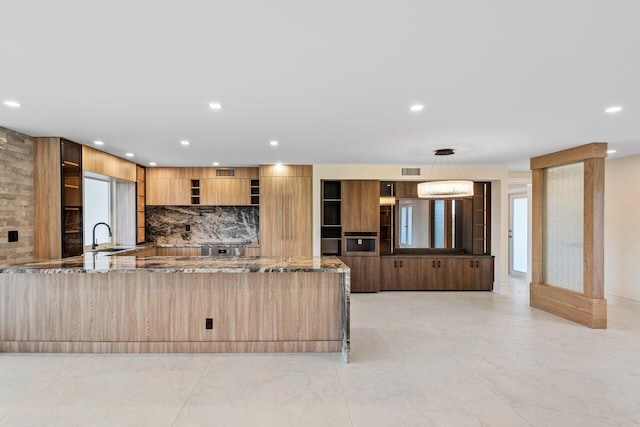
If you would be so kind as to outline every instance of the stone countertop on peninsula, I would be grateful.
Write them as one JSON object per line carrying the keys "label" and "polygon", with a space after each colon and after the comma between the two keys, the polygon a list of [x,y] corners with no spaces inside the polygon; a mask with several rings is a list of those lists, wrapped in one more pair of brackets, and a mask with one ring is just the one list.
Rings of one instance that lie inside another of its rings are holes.
{"label": "stone countertop on peninsula", "polygon": [[311,272],[348,273],[349,269],[338,257],[305,257],[301,256],[285,258],[273,257],[222,257],[200,256],[139,256],[122,254],[88,253],[82,256],[53,260],[37,260],[30,262],[9,264],[0,266],[0,273],[138,273],[142,272],[161,273],[270,273]]}

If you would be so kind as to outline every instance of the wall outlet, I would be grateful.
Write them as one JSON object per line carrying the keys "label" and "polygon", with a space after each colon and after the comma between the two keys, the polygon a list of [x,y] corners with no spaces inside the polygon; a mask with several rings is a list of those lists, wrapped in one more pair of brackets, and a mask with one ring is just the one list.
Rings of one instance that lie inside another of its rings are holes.
{"label": "wall outlet", "polygon": [[213,329],[213,318],[206,318],[205,321],[205,328],[208,329]]}
{"label": "wall outlet", "polygon": [[190,231],[190,225],[186,225],[186,231]]}
{"label": "wall outlet", "polygon": [[8,231],[8,242],[17,242],[19,239],[18,231],[16,230],[14,231]]}

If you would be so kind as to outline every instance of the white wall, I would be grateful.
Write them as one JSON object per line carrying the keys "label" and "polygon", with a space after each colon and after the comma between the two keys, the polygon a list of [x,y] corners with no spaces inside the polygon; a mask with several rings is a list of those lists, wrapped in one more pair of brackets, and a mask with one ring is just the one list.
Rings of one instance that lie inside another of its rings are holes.
{"label": "white wall", "polygon": [[605,293],[608,294],[640,301],[640,268],[638,268],[638,255],[640,251],[640,188],[638,184],[640,180],[640,156],[634,156],[620,159],[610,159],[606,161],[605,174]]}
{"label": "white wall", "polygon": [[[447,179],[451,178],[449,168],[445,166],[417,165],[313,165],[313,253],[317,256],[321,255],[320,244],[321,210],[320,193],[320,181],[325,179],[329,180],[364,179],[377,179],[385,181],[422,180],[430,179]],[[499,292],[502,286],[508,286],[508,190],[509,174],[507,168],[502,166],[458,166],[456,172],[460,173],[459,178],[480,181],[492,181],[492,212],[491,251],[495,258],[495,291]],[[402,167],[421,167],[422,176],[401,176]]]}

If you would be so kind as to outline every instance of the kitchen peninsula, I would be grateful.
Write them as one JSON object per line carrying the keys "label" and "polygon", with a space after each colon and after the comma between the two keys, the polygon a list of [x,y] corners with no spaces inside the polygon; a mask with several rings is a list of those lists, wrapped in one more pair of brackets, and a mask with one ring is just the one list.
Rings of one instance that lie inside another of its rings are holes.
{"label": "kitchen peninsula", "polygon": [[0,268],[0,352],[98,352],[102,353],[185,352],[342,352],[345,360],[349,359],[349,301],[350,287],[348,267],[335,257],[254,257],[148,256],[148,246],[119,253],[96,252],[70,258],[29,262]]}

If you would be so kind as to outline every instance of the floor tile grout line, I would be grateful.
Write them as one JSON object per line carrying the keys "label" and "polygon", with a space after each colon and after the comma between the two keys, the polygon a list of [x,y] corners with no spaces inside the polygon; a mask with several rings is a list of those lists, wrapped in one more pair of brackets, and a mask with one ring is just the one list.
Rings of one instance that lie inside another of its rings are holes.
{"label": "floor tile grout line", "polygon": [[172,427],[174,426],[180,417],[184,409],[192,396],[194,391],[201,381],[208,369],[215,355],[210,355],[209,359],[191,390],[180,410],[177,415],[172,424]]}
{"label": "floor tile grout line", "polygon": [[351,414],[350,408],[345,395],[345,391],[340,378],[339,372],[338,372],[336,364],[337,363],[334,359],[333,363],[334,369],[336,373],[337,380],[340,387],[344,403],[347,410],[347,414],[348,414],[351,425],[352,426],[354,426],[353,420]]}
{"label": "floor tile grout line", "polygon": [[0,423],[9,416],[24,406],[38,396],[50,388],[63,378],[64,378],[77,369],[86,363],[93,358],[96,358],[98,354],[93,353],[88,356],[85,360],[74,367],[64,374],[56,378],[48,385],[41,390],[35,393],[9,412],[0,418]]}

